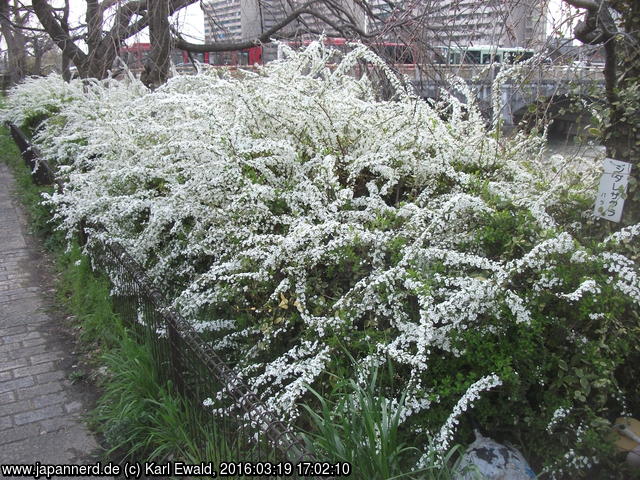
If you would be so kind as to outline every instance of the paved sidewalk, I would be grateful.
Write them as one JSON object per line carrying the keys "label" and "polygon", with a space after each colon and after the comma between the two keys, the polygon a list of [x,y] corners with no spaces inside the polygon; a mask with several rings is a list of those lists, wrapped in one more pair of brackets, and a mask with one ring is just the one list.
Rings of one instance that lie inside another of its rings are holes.
{"label": "paved sidewalk", "polygon": [[0,161],[0,464],[18,463],[75,464],[95,463],[98,444],[82,421],[91,397],[86,386],[72,384],[69,380],[74,362],[73,343],[62,325],[62,320],[52,307],[54,293],[51,275],[39,250],[38,242],[27,234],[26,222],[14,193],[15,182],[7,166]]}

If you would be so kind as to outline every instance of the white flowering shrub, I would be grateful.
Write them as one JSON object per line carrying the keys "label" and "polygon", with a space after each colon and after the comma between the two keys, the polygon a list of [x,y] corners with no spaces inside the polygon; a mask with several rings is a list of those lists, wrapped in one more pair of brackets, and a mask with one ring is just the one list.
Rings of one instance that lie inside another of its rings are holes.
{"label": "white flowering shrub", "polygon": [[[397,95],[390,101],[379,101],[369,80],[349,75],[358,57],[378,62],[365,48],[356,48],[332,68],[327,68],[332,52],[314,44],[255,73],[223,74],[210,70],[195,76],[178,76],[152,93],[138,85],[90,84],[48,120],[35,139],[65,181],[65,191],[49,196],[61,226],[71,236],[83,220],[104,225],[108,233],[95,232],[123,244],[218,352],[234,363],[246,381],[287,421],[297,421],[310,386],[322,394],[330,391],[336,376],[366,383],[370,370],[388,362],[394,366],[382,394],[397,408],[408,438],[429,453],[472,437],[463,416],[474,415],[492,437],[519,443],[533,464],[553,471],[584,472],[585,464],[565,459],[568,452],[599,459],[608,446],[598,420],[638,411],[637,389],[639,277],[635,226],[607,238],[587,214],[594,199],[597,165],[585,160],[577,169],[567,169],[558,157],[542,160],[543,138],[498,139],[485,125],[472,100],[464,107],[453,95],[445,106],[433,106],[407,92],[390,73]],[[437,438],[439,445],[427,448],[428,438]],[[207,400],[215,412],[218,399]],[[392,385],[401,385],[402,399]]]}
{"label": "white flowering shrub", "polygon": [[67,84],[59,74],[52,74],[46,77],[29,77],[20,84],[9,90],[0,119],[2,123],[8,121],[27,129],[31,129],[44,119],[60,112],[63,107],[81,99],[83,95],[82,81],[78,80],[73,80]]}

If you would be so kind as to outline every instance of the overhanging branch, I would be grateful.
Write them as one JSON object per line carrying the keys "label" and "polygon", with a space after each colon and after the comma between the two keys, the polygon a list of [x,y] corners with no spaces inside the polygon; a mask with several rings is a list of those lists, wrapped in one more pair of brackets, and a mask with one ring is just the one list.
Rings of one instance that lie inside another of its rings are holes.
{"label": "overhanging branch", "polygon": [[204,44],[196,44],[188,42],[181,38],[174,38],[175,46],[183,50],[197,53],[208,52],[218,52],[238,50],[250,48],[265,43],[270,43],[273,37],[280,31],[303,15],[309,15],[314,16],[324,21],[327,20],[311,8],[314,4],[323,2],[320,0],[312,0],[292,12],[286,17],[258,36],[249,40],[226,42],[219,42]]}

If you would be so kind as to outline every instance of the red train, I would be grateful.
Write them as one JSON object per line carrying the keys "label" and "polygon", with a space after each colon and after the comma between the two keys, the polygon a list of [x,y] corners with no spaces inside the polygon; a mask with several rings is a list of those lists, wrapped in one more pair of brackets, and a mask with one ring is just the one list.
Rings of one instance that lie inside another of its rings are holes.
{"label": "red train", "polygon": [[[205,64],[220,66],[245,66],[260,65],[277,58],[277,46],[273,44],[268,44],[235,51],[195,53],[189,54],[184,50],[174,49],[171,55],[172,61],[178,68],[190,65],[192,60]],[[371,48],[386,60],[396,64],[414,64],[414,56],[412,50],[404,44],[388,42],[372,44]],[[120,48],[120,55],[129,67],[134,70],[142,69],[151,47],[150,43],[134,43],[134,44]],[[344,52],[348,51],[351,47],[347,45],[348,40],[341,38],[324,38],[325,45],[333,47]],[[302,40],[285,42],[293,48],[299,48],[310,44],[312,40]]]}
{"label": "red train", "polygon": [[[220,52],[190,53],[178,49],[174,49],[171,54],[171,59],[174,64],[179,67],[191,64],[192,59],[201,63],[213,65],[251,65],[263,63],[262,52],[263,48],[260,46],[247,49],[229,52]],[[151,47],[150,43],[136,43],[129,46],[121,47],[120,52],[121,57],[132,70],[142,69],[147,58]]]}

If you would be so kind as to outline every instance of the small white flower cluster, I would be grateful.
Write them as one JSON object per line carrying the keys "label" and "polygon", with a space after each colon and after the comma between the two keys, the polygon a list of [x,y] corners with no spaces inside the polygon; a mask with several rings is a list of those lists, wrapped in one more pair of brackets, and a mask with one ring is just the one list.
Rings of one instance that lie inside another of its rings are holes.
{"label": "small white flower cluster", "polygon": [[582,455],[578,455],[573,449],[569,449],[569,451],[565,453],[564,458],[566,462],[566,466],[565,468],[574,470],[578,472],[583,471],[588,471],[590,468],[598,463],[598,459],[595,457],[589,457]]}
{"label": "small white flower cluster", "polygon": [[635,263],[624,255],[610,252],[604,252],[598,257],[604,261],[604,268],[617,276],[608,278],[608,283],[614,283],[618,289],[636,302],[640,306],[640,276]]}
{"label": "small white flower cluster", "polygon": [[578,301],[585,293],[590,293],[598,296],[601,292],[601,290],[594,279],[587,279],[579,285],[577,289],[570,293],[564,294],[560,294],[560,296],[572,302]]}
{"label": "small white flower cluster", "polygon": [[585,263],[589,261],[593,260],[593,256],[589,255],[586,251],[582,250],[576,250],[571,257],[571,262],[576,263]]}
{"label": "small white flower cluster", "polygon": [[560,407],[554,411],[553,415],[546,428],[547,432],[551,434],[555,428],[561,421],[564,418],[570,413],[570,409],[564,408],[565,407]]}
{"label": "small white flower cluster", "polygon": [[203,322],[194,322],[192,325],[195,331],[199,332],[210,331],[234,330],[237,321],[234,320],[226,320],[219,319]]}
{"label": "small white flower cluster", "polygon": [[515,317],[517,323],[530,323],[531,315],[525,306],[523,300],[511,290],[507,290],[505,293],[505,302]]}
{"label": "small white flower cluster", "polygon": [[5,101],[4,109],[0,113],[0,122],[11,122],[17,125],[24,125],[27,120],[42,118],[59,112],[73,102],[77,102],[84,97],[83,84],[81,80],[73,80],[66,83],[59,74],[52,74],[46,77],[28,77],[21,83],[11,89]]}
{"label": "small white flower cluster", "polygon": [[[249,385],[257,391],[263,392],[266,407],[277,413],[281,414],[283,419],[287,421],[293,421],[299,415],[295,407],[298,400],[306,391],[307,386],[313,384],[316,378],[324,369],[330,358],[329,349],[318,342],[303,341],[300,345],[293,348],[269,364],[265,365],[263,373],[249,380]],[[256,366],[254,363],[249,370],[255,370]]]}
{"label": "small white flower cluster", "polygon": [[411,416],[426,410],[430,407],[433,402],[427,398],[419,398],[412,396],[404,399],[406,400],[400,405],[396,398],[392,400],[393,413],[398,415],[398,419],[399,425],[403,423]]}
{"label": "small white flower cluster", "polygon": [[[473,407],[474,401],[480,398],[480,394],[503,384],[498,375],[492,374],[482,378],[470,386],[465,393],[459,400],[445,423],[442,427],[432,443],[432,447],[438,452],[442,453],[447,451],[453,439],[460,416],[466,411]],[[422,461],[427,459],[429,455],[425,455]],[[418,462],[419,467],[422,464]]]}
{"label": "small white flower cluster", "polygon": [[540,276],[538,280],[533,284],[532,289],[534,292],[539,293],[545,291],[550,291],[557,287],[563,286],[563,282],[561,279],[546,272],[543,272]]}
{"label": "small white flower cluster", "polygon": [[623,228],[620,230],[612,234],[604,240],[604,243],[610,243],[608,242],[617,243],[627,243],[631,241],[634,237],[640,236],[640,224],[635,224]]}

